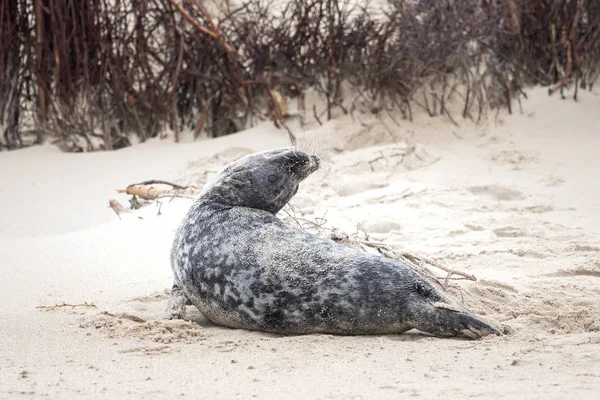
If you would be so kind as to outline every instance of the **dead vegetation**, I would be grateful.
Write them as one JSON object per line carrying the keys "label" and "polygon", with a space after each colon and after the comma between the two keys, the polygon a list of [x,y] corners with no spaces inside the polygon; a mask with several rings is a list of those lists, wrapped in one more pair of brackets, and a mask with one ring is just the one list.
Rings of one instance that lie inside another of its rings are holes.
{"label": "dead vegetation", "polygon": [[306,218],[299,209],[292,204],[288,204],[282,211],[285,215],[283,220],[290,224],[294,224],[303,229],[323,238],[332,240],[346,246],[368,252],[375,252],[385,257],[398,261],[414,270],[422,276],[446,291],[451,287],[450,280],[463,279],[474,281],[478,280],[474,275],[448,267],[441,263],[423,255],[407,251],[395,249],[384,243],[373,241],[365,230],[358,226],[355,232],[348,233],[331,226],[325,216],[314,218]]}
{"label": "dead vegetation", "polygon": [[[301,116],[307,119],[305,94],[312,89],[324,98],[325,107],[312,106],[312,117],[320,123],[338,113],[371,112],[397,107],[406,119],[411,119],[415,107],[423,107],[431,117],[442,116],[459,125],[461,117],[479,121],[489,108],[507,107],[511,112],[529,84],[548,86],[550,95],[568,89],[590,89],[600,74],[600,2],[587,0],[450,0],[388,1],[382,5],[358,0],[293,0],[285,2],[257,0],[234,3],[224,0],[218,13],[211,16],[200,0],[0,0],[0,128],[2,132],[0,148],[14,149],[52,138],[68,151],[114,150],[171,131],[176,141],[185,129],[215,137],[238,131],[266,119],[285,125],[287,99],[296,98]],[[448,105],[459,103],[459,110]],[[356,90],[344,91],[344,85]]]}
{"label": "dead vegetation", "polygon": [[54,305],[47,306],[45,305],[38,306],[35,308],[39,309],[48,310],[52,310],[69,307],[72,309],[79,307],[96,308],[96,306],[92,303],[85,302],[77,304],[72,304],[62,302],[64,303],[58,303]]}

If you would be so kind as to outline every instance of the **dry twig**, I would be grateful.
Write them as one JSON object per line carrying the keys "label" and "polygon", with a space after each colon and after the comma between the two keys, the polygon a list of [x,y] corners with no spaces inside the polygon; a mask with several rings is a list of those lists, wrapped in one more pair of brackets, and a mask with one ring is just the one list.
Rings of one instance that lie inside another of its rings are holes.
{"label": "dry twig", "polygon": [[[325,216],[311,220],[305,218],[297,211],[295,206],[290,205],[282,210],[296,225],[313,233],[318,235],[352,247],[358,247],[364,250],[371,247],[384,256],[401,262],[413,269],[421,275],[437,283],[446,290],[448,283],[456,275],[468,280],[475,281],[477,280],[475,276],[446,266],[439,262],[413,252],[395,250],[383,243],[370,240],[366,231],[362,230],[362,238],[358,236],[358,230],[354,235],[350,235],[333,228],[326,226],[327,222]],[[428,266],[434,267],[446,272],[443,282],[433,273],[429,270]]]}
{"label": "dry twig", "polygon": [[44,305],[35,307],[38,309],[55,309],[67,307],[75,308],[78,307],[91,307],[96,308],[96,307],[93,303],[83,302],[85,303],[75,304],[70,304],[66,303],[62,303],[49,306],[44,306]]}
{"label": "dry twig", "polygon": [[114,199],[110,199],[109,202],[109,208],[110,208],[115,212],[117,216],[118,216],[120,220],[121,218],[120,214],[123,213],[129,212],[132,210],[127,209],[121,205],[118,201]]}

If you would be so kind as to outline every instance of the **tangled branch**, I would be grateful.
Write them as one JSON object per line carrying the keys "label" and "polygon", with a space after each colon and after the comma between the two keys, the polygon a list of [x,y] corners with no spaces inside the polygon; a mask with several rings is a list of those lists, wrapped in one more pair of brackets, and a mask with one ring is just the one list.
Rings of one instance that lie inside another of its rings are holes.
{"label": "tangled branch", "polygon": [[[372,7],[368,0],[294,0],[283,3],[247,0],[234,10],[226,1],[221,8],[209,11],[200,0],[119,0],[0,0],[0,130],[0,149],[23,147],[52,137],[67,151],[111,150],[131,145],[135,136],[142,141],[171,131],[177,141],[184,130],[215,137],[245,129],[264,119],[286,129],[292,143],[296,139],[287,126],[283,100],[296,99],[302,121],[308,106],[318,123],[344,113],[377,113],[395,108],[409,121],[416,106],[424,109],[432,117],[442,117],[459,126],[461,117],[479,122],[490,108],[506,107],[513,112],[512,101],[521,97],[528,85],[546,85],[551,95],[573,87],[576,100],[578,88],[590,90],[600,75],[600,2],[587,0],[532,0],[514,1],[449,0],[387,1],[380,7]],[[313,90],[324,100],[307,106],[306,93]]]}
{"label": "tangled branch", "polygon": [[[282,210],[286,215],[288,222],[295,224],[301,228],[319,236],[323,237],[353,248],[357,248],[366,251],[373,249],[383,256],[400,262],[441,287],[446,290],[451,279],[457,279],[453,276],[458,276],[471,281],[477,281],[476,277],[471,274],[450,268],[435,260],[412,252],[396,250],[383,243],[370,240],[369,235],[364,231],[358,229],[355,233],[351,235],[334,228],[328,226],[325,216],[311,220],[306,218],[292,205],[288,205]],[[438,268],[446,273],[446,276],[441,280],[438,275],[431,271],[430,267]]]}

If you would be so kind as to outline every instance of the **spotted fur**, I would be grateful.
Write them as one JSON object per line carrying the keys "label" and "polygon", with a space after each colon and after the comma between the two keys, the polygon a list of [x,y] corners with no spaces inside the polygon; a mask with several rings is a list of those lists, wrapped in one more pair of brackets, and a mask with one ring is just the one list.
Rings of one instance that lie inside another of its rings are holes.
{"label": "spotted fur", "polygon": [[174,288],[167,312],[167,317],[183,317],[186,298],[216,325],[283,334],[303,334],[319,332],[338,334],[366,334],[399,333],[414,328],[439,336],[461,336],[473,338],[499,332],[443,293],[407,266],[383,257],[351,249],[283,222],[275,216],[295,194],[301,181],[319,168],[319,158],[294,148],[274,150],[249,155],[225,167],[194,203],[176,233],[172,249],[171,262],[175,278]]}

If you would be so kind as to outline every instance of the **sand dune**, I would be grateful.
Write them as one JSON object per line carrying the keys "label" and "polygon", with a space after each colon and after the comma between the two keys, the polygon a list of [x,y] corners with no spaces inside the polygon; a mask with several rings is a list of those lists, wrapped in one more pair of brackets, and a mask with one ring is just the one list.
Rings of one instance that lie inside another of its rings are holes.
{"label": "sand dune", "polygon": [[[72,398],[77,395],[113,398],[172,398],[176,397],[241,398],[388,398],[401,396],[467,398],[596,398],[600,390],[600,173],[599,95],[580,92],[580,102],[551,98],[541,89],[531,91],[521,114],[499,117],[477,127],[462,121],[460,129],[444,120],[418,116],[414,123],[361,116],[362,124],[345,115],[322,126],[312,125],[301,135],[300,145],[323,156],[324,168],[306,180],[292,203],[307,219],[325,218],[327,225],[351,233],[359,229],[395,248],[418,252],[476,276],[478,281],[453,281],[451,291],[477,312],[516,329],[514,335],[471,341],[437,339],[413,332],[401,335],[350,337],[323,335],[284,337],[215,327],[190,307],[190,321],[164,321],[159,318],[167,299],[172,277],[167,257],[175,228],[190,205],[191,199],[162,200],[160,208],[155,203],[118,217],[107,206],[110,197],[127,206],[127,196],[115,194],[115,189],[147,179],[166,179],[184,183],[203,183],[221,166],[248,152],[288,145],[286,134],[266,125],[223,138],[182,144],[156,140],[111,153],[65,154],[48,145],[0,154],[0,281],[4,284],[0,293],[0,398]],[[35,308],[62,303],[91,303],[94,307]]]}

